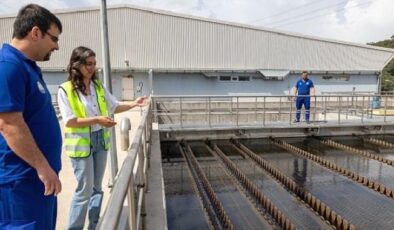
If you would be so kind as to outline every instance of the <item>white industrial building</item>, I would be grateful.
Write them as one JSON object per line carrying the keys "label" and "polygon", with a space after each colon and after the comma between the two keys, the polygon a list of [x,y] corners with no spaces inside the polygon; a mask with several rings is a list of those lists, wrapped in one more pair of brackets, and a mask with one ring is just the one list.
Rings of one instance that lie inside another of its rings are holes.
{"label": "white industrial building", "polygon": [[[108,20],[113,93],[119,99],[131,99],[136,96],[149,94],[150,90],[148,71],[153,69],[153,90],[156,95],[287,95],[299,77],[302,70],[308,70],[317,88],[317,93],[337,91],[371,91],[378,92],[380,81],[380,73],[384,66],[394,57],[394,50],[365,45],[326,39],[247,25],[178,14],[170,12],[127,5],[120,5],[108,8]],[[43,69],[44,77],[52,93],[56,93],[58,85],[66,79],[65,69],[73,48],[81,45],[90,47],[96,52],[99,68],[101,64],[101,52],[100,8],[87,8],[70,10],[54,11],[63,23],[63,32],[60,38],[60,50],[53,54],[51,61],[39,64]],[[9,42],[12,34],[12,27],[15,15],[0,17],[0,43]]]}

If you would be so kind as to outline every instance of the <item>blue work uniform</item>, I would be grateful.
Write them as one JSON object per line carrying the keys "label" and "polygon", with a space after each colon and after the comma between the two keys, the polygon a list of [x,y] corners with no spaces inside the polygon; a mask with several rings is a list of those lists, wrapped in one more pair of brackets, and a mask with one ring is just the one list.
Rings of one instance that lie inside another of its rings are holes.
{"label": "blue work uniform", "polygon": [[[0,50],[0,113],[7,112],[21,112],[26,123],[37,145],[52,168],[57,174],[61,168],[61,151],[62,139],[60,127],[51,100],[51,96],[43,79],[40,69],[35,62],[26,57],[23,53],[8,44],[4,44]],[[44,185],[39,179],[36,170],[15,154],[8,145],[4,137],[0,133],[0,229],[55,229],[57,209],[57,200],[54,195],[44,196]]]}
{"label": "blue work uniform", "polygon": [[299,95],[296,100],[296,110],[297,108],[296,115],[296,121],[299,121],[302,107],[302,105],[304,105],[305,111],[305,120],[309,122],[310,116],[310,96],[309,98],[310,93],[310,89],[314,87],[313,81],[307,78],[306,80],[301,79],[297,81],[296,85],[295,86]]}

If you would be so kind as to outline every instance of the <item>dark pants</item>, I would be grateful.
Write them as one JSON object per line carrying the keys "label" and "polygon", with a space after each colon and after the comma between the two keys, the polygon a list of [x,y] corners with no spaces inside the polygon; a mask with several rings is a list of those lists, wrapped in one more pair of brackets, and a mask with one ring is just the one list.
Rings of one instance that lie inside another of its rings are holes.
{"label": "dark pants", "polygon": [[44,196],[44,184],[37,178],[29,178],[27,179],[21,179],[6,183],[0,184],[0,229],[5,229],[42,230],[40,229],[50,230],[54,230],[56,225],[57,205],[57,199],[54,195]]}
{"label": "dark pants", "polygon": [[301,97],[297,97],[296,102],[296,110],[297,108],[296,115],[296,120],[298,121],[300,120],[300,116],[302,107],[302,105],[304,105],[305,111],[305,120],[308,121],[309,121],[310,117],[310,97],[308,96],[305,96]]}

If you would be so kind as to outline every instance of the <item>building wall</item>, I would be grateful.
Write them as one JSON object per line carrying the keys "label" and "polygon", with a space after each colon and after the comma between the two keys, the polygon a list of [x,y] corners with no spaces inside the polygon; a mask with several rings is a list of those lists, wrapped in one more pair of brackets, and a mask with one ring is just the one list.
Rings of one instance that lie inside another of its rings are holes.
{"label": "building wall", "polygon": [[[67,73],[65,72],[43,72],[43,77],[47,85],[48,89],[52,95],[52,100],[56,100],[56,93],[57,95],[59,85],[66,81],[67,79]],[[113,73],[112,76],[112,83],[113,95],[119,100],[123,99],[122,98],[122,93],[121,76],[123,76],[119,73]],[[102,77],[99,73],[99,77],[102,81]]]}
{"label": "building wall", "polygon": [[[154,94],[157,95],[249,95],[279,95],[288,94],[299,78],[301,77],[297,75],[291,75],[283,80],[281,81],[257,79],[251,78],[250,82],[225,82],[217,80],[217,78],[208,78],[201,74],[154,74]],[[324,80],[321,75],[310,75],[310,77],[314,82],[317,94],[325,92],[352,91],[354,87],[355,91],[373,91],[377,92],[377,77],[369,75],[350,75],[348,81],[331,79],[329,80]]]}
{"label": "building wall", "polygon": [[[317,94],[321,94],[323,92],[344,92],[342,91],[348,92],[353,90],[357,92],[362,91],[369,91],[378,92],[378,77],[375,75],[349,75],[349,81],[345,81],[332,79],[328,80],[324,80],[322,76],[310,76],[316,86]],[[294,85],[297,78],[295,76]]]}
{"label": "building wall", "polygon": [[67,80],[67,74],[64,72],[43,72],[43,77],[45,82],[46,82],[48,89],[50,92],[52,96],[52,101],[57,101],[57,94],[59,85]]}
{"label": "building wall", "polygon": [[[249,82],[225,82],[213,77],[206,77],[202,74],[194,73],[153,73],[153,87],[154,95],[247,95],[287,95],[300,77],[297,75],[291,75],[280,81],[257,79],[251,77]],[[323,79],[321,75],[309,75],[315,85],[317,95],[323,92],[354,91],[372,91],[377,92],[377,77],[370,75],[350,75],[348,80],[338,79],[331,79],[327,80]],[[150,89],[148,73],[144,72],[133,72],[131,73],[112,73],[112,94],[119,100],[123,100],[122,88],[122,77],[126,75],[133,75],[134,98],[141,96],[146,96],[150,94]],[[60,84],[66,80],[67,76],[64,72],[50,72],[44,74],[44,78],[51,93],[55,95]]]}

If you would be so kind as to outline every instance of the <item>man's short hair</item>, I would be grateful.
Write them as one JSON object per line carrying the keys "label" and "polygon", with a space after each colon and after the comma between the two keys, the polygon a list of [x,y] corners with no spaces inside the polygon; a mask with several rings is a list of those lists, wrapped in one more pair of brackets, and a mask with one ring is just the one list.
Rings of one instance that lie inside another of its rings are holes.
{"label": "man's short hair", "polygon": [[60,32],[62,32],[62,25],[59,19],[47,9],[36,4],[28,4],[20,9],[17,16],[13,26],[13,33],[12,38],[22,39],[26,37],[29,32],[31,31],[34,26],[37,26],[43,33],[47,32],[52,24],[56,25]]}
{"label": "man's short hair", "polygon": [[303,73],[302,74],[306,73],[307,75],[308,73],[309,72],[305,70],[301,72]]}

